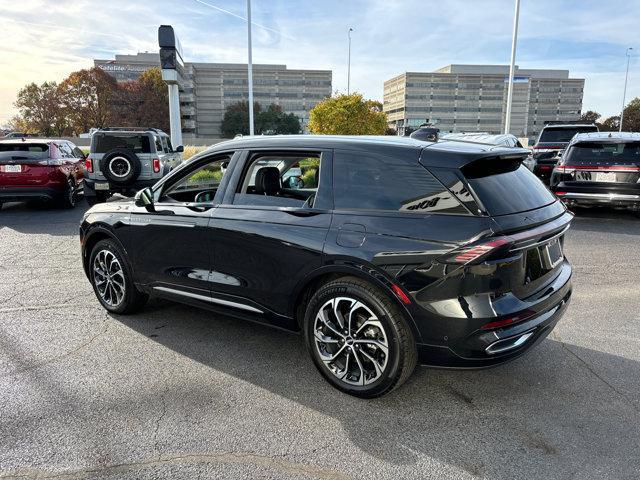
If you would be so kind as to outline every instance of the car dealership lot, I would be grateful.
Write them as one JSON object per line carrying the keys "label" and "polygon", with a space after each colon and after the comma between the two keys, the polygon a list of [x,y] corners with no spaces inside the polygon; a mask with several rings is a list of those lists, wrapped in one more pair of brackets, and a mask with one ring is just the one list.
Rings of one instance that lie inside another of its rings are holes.
{"label": "car dealership lot", "polygon": [[573,303],[550,338],[524,357],[502,367],[481,371],[448,371],[420,368],[402,388],[383,398],[366,402],[337,392],[319,377],[298,336],[164,301],[153,301],[138,315],[127,317],[110,316],[100,307],[81,268],[77,227],[85,206],[71,210],[32,209],[20,204],[5,205],[0,215],[0,478],[277,478],[600,478],[637,478],[640,474],[640,299],[638,288],[640,261],[640,221],[628,213],[588,212],[576,218],[566,241],[566,251],[575,268]]}

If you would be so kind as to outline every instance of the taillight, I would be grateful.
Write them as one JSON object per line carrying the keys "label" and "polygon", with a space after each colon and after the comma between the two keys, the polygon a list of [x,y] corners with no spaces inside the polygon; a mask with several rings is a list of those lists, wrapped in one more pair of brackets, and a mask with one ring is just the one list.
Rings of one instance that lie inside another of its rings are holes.
{"label": "taillight", "polygon": [[567,194],[567,192],[563,191],[556,191],[558,192],[554,192],[556,196],[562,196]]}
{"label": "taillight", "polygon": [[91,157],[89,156],[87,156],[85,160],[85,170],[90,173],[93,173],[93,161]]}
{"label": "taillight", "polygon": [[490,322],[480,327],[483,330],[495,329],[516,323],[530,318],[536,314],[536,312],[530,309],[527,309],[520,314],[516,316]]}
{"label": "taillight", "polygon": [[158,158],[154,158],[153,161],[153,170],[156,174],[157,173],[160,171],[160,159]]}
{"label": "taillight", "polygon": [[466,246],[454,252],[447,260],[448,263],[467,264],[478,260],[485,257],[504,245],[511,243],[512,240],[507,237],[498,237],[484,242]]}

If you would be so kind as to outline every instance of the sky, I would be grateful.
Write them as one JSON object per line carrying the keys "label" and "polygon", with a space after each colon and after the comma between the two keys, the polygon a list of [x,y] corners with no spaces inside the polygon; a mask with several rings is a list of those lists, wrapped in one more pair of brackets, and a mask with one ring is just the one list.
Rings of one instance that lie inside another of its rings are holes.
{"label": "sky", "polygon": [[[509,64],[515,0],[362,0],[252,0],[253,46],[253,63],[285,64],[290,68],[329,69],[333,71],[333,91],[345,92],[347,82],[347,30],[352,27],[351,90],[363,93],[366,97],[381,100],[384,80],[406,71],[431,71],[449,64]],[[186,61],[245,63],[247,59],[246,0],[0,0],[0,24],[4,29],[0,47],[0,126],[18,112],[13,105],[18,89],[31,82],[61,81],[71,72],[92,66],[94,58],[110,59],[116,54],[133,54],[146,51],[157,52],[157,26],[171,23],[181,41]],[[522,0],[516,63],[522,68],[549,68],[568,69],[572,78],[586,78],[583,111],[596,110],[605,117],[618,114],[621,106],[627,47],[634,47],[635,55],[631,57],[627,101],[640,95],[640,0]]]}

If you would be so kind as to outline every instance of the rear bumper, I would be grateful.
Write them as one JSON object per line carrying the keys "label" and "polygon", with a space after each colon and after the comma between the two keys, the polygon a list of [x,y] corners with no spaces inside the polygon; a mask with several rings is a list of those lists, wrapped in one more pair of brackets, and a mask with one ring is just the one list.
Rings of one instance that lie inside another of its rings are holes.
{"label": "rear bumper", "polygon": [[611,206],[618,206],[634,208],[640,208],[640,194],[608,193],[567,192],[563,191],[563,193],[557,196],[563,201],[570,204],[594,205]]}
{"label": "rear bumper", "polygon": [[17,202],[31,200],[51,201],[59,199],[64,193],[64,188],[59,189],[47,187],[0,187],[0,202]]}
{"label": "rear bumper", "polygon": [[[148,180],[138,180],[132,184],[127,186],[123,186],[109,185],[109,190],[98,190],[98,192],[109,195],[113,193],[121,193],[134,192],[155,185],[160,179],[150,179]],[[83,186],[85,196],[96,196],[95,183],[108,184],[108,181],[89,179],[85,178]]]}
{"label": "rear bumper", "polygon": [[553,329],[564,313],[570,301],[572,290],[571,278],[572,272],[570,266],[566,261],[556,278],[539,293],[526,301],[538,311],[535,315],[515,324],[491,330],[478,329],[448,345],[439,345],[417,344],[419,361],[423,365],[439,367],[467,369],[486,368],[502,364],[521,356],[546,337]]}

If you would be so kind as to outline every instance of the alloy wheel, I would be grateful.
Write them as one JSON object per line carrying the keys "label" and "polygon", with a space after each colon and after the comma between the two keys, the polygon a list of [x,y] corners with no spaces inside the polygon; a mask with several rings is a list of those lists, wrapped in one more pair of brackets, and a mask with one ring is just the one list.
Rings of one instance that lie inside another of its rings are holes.
{"label": "alloy wheel", "polygon": [[124,157],[120,156],[115,156],[109,161],[108,166],[109,171],[117,178],[124,178],[130,173],[131,169],[131,164],[129,160]]}
{"label": "alloy wheel", "polygon": [[124,273],[121,264],[114,254],[110,251],[105,249],[98,252],[94,258],[93,267],[93,274],[95,287],[102,300],[111,307],[116,307],[122,303],[126,291]]}
{"label": "alloy wheel", "polygon": [[381,322],[371,309],[362,302],[356,299],[342,296],[333,298],[325,303],[317,312],[314,323],[314,343],[318,354],[326,369],[341,381],[347,384],[361,386],[368,385],[379,379],[384,373],[387,366],[389,355],[389,344],[386,332]]}

